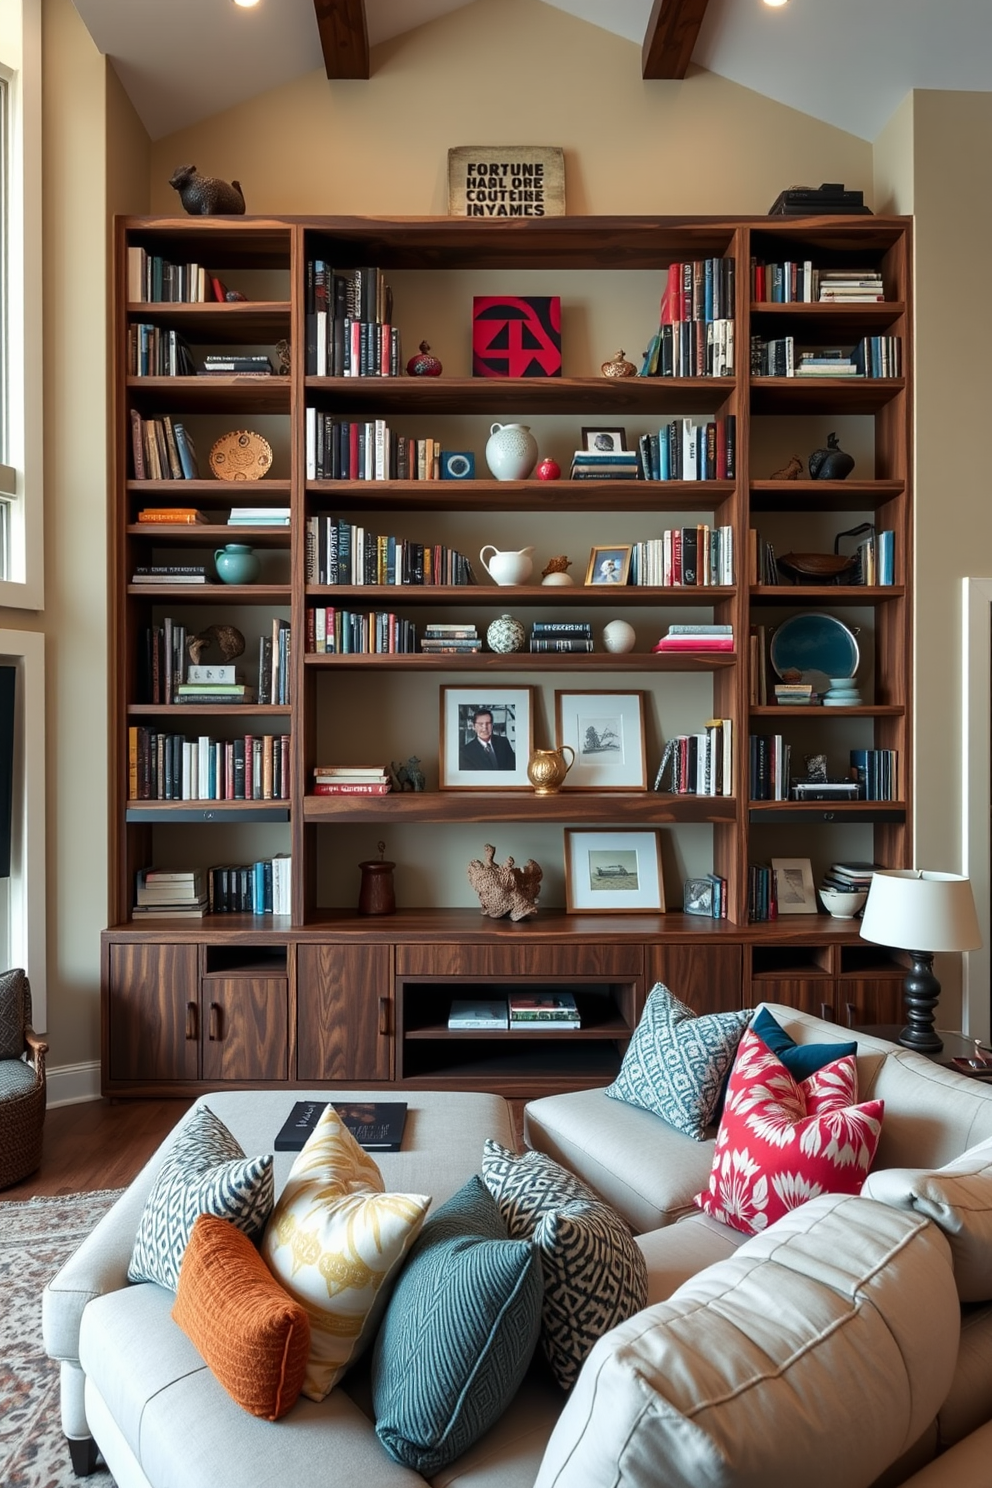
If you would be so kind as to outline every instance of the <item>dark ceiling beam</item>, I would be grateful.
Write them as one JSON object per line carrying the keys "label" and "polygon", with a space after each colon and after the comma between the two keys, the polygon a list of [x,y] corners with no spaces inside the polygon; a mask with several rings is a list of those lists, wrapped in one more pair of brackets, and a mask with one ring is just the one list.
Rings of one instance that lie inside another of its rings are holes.
{"label": "dark ceiling beam", "polygon": [[654,0],[642,47],[642,78],[647,79],[683,79],[687,72],[700,27],[707,8],[708,0]]}
{"label": "dark ceiling beam", "polygon": [[313,0],[327,78],[368,80],[370,76],[369,44],[364,0]]}

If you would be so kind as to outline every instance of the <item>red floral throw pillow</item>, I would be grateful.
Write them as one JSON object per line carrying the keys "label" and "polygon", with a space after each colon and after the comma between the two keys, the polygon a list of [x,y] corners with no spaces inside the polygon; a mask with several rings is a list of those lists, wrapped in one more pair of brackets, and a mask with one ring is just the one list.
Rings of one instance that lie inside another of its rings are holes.
{"label": "red floral throw pillow", "polygon": [[873,1161],[880,1134],[884,1103],[880,1099],[857,1104],[857,1078],[855,1056],[844,1055],[798,1083],[758,1035],[749,1030],[743,1036],[731,1074],[716,1143],[708,1191],[695,1196],[694,1203],[714,1218],[748,1234],[761,1232],[787,1212],[820,1193],[858,1193]]}

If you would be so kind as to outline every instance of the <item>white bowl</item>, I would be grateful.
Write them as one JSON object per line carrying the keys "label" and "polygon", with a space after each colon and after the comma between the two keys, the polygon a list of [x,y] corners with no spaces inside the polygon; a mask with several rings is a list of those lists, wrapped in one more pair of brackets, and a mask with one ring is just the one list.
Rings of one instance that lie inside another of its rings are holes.
{"label": "white bowl", "polygon": [[818,892],[824,907],[831,916],[843,919],[850,919],[855,917],[863,907],[867,898],[867,890],[846,891],[830,888],[821,888]]}

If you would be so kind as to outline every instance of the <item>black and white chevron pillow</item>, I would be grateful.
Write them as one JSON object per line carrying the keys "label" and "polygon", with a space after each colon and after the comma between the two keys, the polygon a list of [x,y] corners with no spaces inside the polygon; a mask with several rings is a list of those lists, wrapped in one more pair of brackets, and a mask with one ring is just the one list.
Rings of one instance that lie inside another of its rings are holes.
{"label": "black and white chevron pillow", "polygon": [[158,1173],[143,1209],[128,1272],[129,1281],[153,1281],[175,1292],[178,1284],[179,1269],[197,1217],[203,1212],[229,1221],[253,1240],[261,1234],[273,1206],[274,1192],[271,1154],[248,1158],[229,1130],[207,1107],[198,1108],[177,1136]]}
{"label": "black and white chevron pillow", "polygon": [[513,1154],[491,1139],[484,1146],[483,1178],[498,1207],[511,1239],[531,1238],[541,1258],[544,1286],[541,1338],[542,1348],[561,1387],[570,1390],[588,1353],[603,1334],[647,1305],[647,1273],[644,1258],[625,1221],[576,1177],[539,1151]]}

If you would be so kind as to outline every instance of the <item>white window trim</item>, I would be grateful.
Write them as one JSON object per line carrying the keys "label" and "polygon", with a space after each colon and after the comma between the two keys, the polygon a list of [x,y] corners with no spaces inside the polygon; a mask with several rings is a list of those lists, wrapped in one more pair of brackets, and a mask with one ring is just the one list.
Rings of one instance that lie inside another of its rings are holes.
{"label": "white window trim", "polygon": [[[0,579],[0,606],[40,610],[44,603],[43,523],[42,244],[41,59],[41,0],[18,0],[4,5],[6,16],[0,31],[0,65],[10,87],[9,136],[7,307],[8,462],[17,472],[16,500],[11,507],[10,579]],[[9,25],[19,14],[19,28]]]}
{"label": "white window trim", "polygon": [[12,841],[10,889],[10,965],[25,967],[31,984],[34,1030],[47,1031],[46,935],[45,646],[44,634],[0,629],[0,664],[16,666]]}

